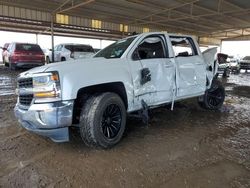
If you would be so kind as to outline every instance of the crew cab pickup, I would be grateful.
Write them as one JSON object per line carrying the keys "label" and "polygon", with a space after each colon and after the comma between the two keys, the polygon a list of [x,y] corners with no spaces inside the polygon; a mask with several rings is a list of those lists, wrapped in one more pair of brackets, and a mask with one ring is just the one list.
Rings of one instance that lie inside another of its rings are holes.
{"label": "crew cab pickup", "polygon": [[94,57],[87,59],[82,59],[60,63],[55,63],[32,69],[19,75],[17,92],[18,96],[18,100],[15,108],[15,114],[22,126],[27,129],[38,134],[46,136],[57,142],[62,142],[69,141],[69,127],[74,126],[79,127],[81,136],[83,140],[88,146],[106,148],[112,147],[121,140],[126,124],[126,115],[131,114],[138,113],[143,120],[148,121],[147,110],[171,103],[171,108],[174,109],[174,102],[185,99],[194,97],[198,97],[198,102],[203,108],[214,110],[218,109],[222,106],[225,95],[224,89],[218,82],[213,80],[218,67],[214,60],[216,49],[208,49],[202,54],[196,41],[190,36],[179,35],[162,32],[154,32],[152,33],[144,33],[119,40],[97,53]]}
{"label": "crew cab pickup", "polygon": [[247,72],[247,70],[250,70],[250,56],[246,56],[241,60],[240,61],[240,70],[243,69]]}

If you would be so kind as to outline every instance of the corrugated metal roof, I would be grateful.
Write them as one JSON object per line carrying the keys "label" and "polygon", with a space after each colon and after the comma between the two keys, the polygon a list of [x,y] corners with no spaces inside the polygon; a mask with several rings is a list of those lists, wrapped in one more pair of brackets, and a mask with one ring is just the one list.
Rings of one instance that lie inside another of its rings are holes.
{"label": "corrugated metal roof", "polygon": [[[56,32],[63,34],[63,31],[74,34],[75,33],[89,35],[87,34],[93,30],[85,28],[92,28],[91,19],[102,20],[102,26],[100,30],[93,31],[98,35],[116,38],[121,36],[124,32],[120,32],[120,24],[127,25],[129,29],[125,33],[134,31],[142,32],[144,27],[148,28],[151,31],[163,30],[173,32],[184,33],[207,37],[214,37],[220,39],[232,38],[239,37],[243,35],[250,35],[250,1],[242,0],[153,0],[86,0],[35,0],[31,1],[25,0],[0,0],[0,13],[3,17],[27,19],[28,20],[37,20],[42,22],[42,26],[37,25],[39,31],[49,32],[49,22],[51,13],[59,13],[68,15],[70,20],[68,24],[73,27],[68,27],[60,25],[56,25]],[[7,22],[0,23],[0,29],[15,29]],[[30,28],[30,24],[23,22],[23,27],[17,29]],[[19,23],[17,24],[21,25],[21,21],[15,21]],[[72,26],[79,26],[79,28],[75,28]],[[101,31],[102,28],[105,32]]]}

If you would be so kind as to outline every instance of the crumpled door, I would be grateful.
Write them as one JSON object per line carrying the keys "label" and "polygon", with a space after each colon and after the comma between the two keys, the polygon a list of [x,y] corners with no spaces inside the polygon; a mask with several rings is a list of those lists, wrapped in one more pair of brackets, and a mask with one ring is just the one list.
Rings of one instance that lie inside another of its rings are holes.
{"label": "crumpled door", "polygon": [[[162,38],[153,36],[155,37],[147,37],[145,44],[142,41],[142,45],[137,49],[140,56],[138,59],[130,62],[133,82],[134,88],[135,104],[139,106],[141,105],[141,100],[145,101],[149,105],[154,105],[161,104],[166,102],[170,102],[172,100],[175,87],[175,64],[173,59],[165,57],[165,55],[159,55],[159,48],[161,48],[161,43],[164,44]],[[143,84],[141,82],[141,70],[146,68],[149,70],[151,75],[151,80]],[[150,49],[150,45],[154,45],[153,50]],[[163,50],[167,50],[162,45]]]}

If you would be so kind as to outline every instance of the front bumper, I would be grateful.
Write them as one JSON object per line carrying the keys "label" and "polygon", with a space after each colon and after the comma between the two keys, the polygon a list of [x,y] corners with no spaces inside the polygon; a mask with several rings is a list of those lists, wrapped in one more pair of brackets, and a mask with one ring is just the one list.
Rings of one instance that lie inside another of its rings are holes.
{"label": "front bumper", "polygon": [[17,103],[14,110],[15,111],[15,115],[18,119],[22,126],[26,129],[37,134],[48,137],[55,142],[65,142],[69,141],[69,132],[68,127],[72,125],[73,107],[73,100],[65,101],[49,103],[37,104],[33,104],[28,108],[23,106]]}
{"label": "front bumper", "polygon": [[217,73],[220,74],[224,74],[226,70],[226,68],[218,68]]}
{"label": "front bumper", "polygon": [[250,70],[250,63],[244,63],[240,64],[240,69],[243,69]]}
{"label": "front bumper", "polygon": [[35,61],[18,61],[14,63],[16,67],[21,68],[31,68],[39,66],[45,65],[45,62]]}

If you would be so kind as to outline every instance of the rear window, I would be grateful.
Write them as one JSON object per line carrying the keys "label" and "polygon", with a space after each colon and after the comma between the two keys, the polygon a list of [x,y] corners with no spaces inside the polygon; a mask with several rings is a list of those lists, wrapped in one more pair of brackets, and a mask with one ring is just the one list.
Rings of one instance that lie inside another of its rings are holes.
{"label": "rear window", "polygon": [[65,48],[71,51],[72,52],[90,52],[94,53],[94,49],[90,46],[80,45],[65,45]]}
{"label": "rear window", "polygon": [[198,52],[194,43],[193,39],[189,37],[170,36],[170,38],[173,48],[174,52],[176,57],[180,56],[184,57],[189,56],[193,56],[198,55]]}
{"label": "rear window", "polygon": [[16,44],[16,50],[19,51],[32,51],[41,52],[42,51],[39,45],[31,44]]}

